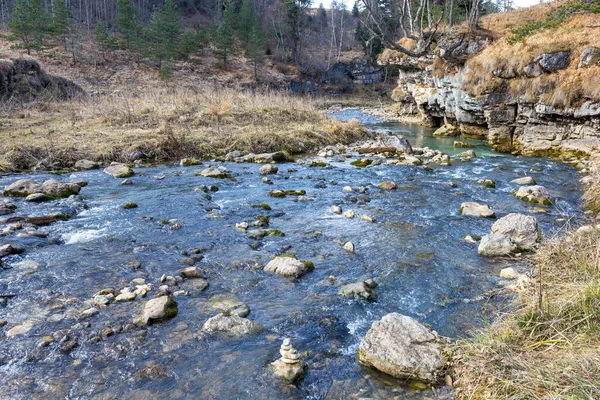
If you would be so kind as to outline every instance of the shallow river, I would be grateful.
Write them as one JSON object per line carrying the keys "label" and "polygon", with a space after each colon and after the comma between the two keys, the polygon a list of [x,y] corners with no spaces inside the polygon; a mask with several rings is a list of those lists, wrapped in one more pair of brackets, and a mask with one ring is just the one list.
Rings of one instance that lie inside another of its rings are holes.
{"label": "shallow river", "polygon": [[[207,165],[188,167],[173,165],[137,169],[131,186],[123,186],[100,170],[63,175],[31,174],[32,179],[88,180],[80,195],[88,209],[67,201],[31,204],[15,198],[16,215],[42,215],[69,207],[78,213],[72,218],[41,229],[50,232],[47,239],[0,237],[0,244],[19,243],[27,247],[23,255],[6,257],[0,272],[0,296],[12,295],[0,309],[0,318],[9,322],[0,332],[0,399],[129,398],[276,399],[280,398],[341,399],[364,397],[381,398],[435,398],[434,390],[416,391],[356,364],[353,353],[372,322],[391,312],[406,314],[431,325],[442,335],[462,338],[506,304],[506,295],[489,296],[500,288],[498,272],[508,265],[523,268],[523,262],[517,260],[488,260],[477,255],[477,247],[461,239],[466,234],[485,235],[494,220],[460,217],[457,212],[462,201],[488,203],[500,218],[510,212],[535,213],[543,235],[551,235],[569,219],[581,215],[577,171],[570,166],[542,159],[492,153],[482,141],[471,141],[478,157],[468,162],[454,161],[450,167],[432,166],[433,172],[417,166],[376,166],[361,169],[327,158],[328,168],[280,163],[278,174],[270,176],[274,185],[263,184],[257,164],[215,163],[230,168],[236,181],[193,176]],[[135,278],[142,278],[158,287],[161,274],[175,275],[194,248],[205,257],[195,264],[204,271],[210,286],[204,291],[178,297],[179,313],[174,319],[142,329],[120,330],[131,321],[143,301],[112,304],[87,320],[92,326],[71,333],[79,345],[68,353],[61,352],[61,342],[38,348],[41,337],[75,326],[84,302],[103,288],[121,289]],[[206,320],[219,312],[211,308],[216,296],[236,297],[252,309],[248,318],[264,327],[261,333],[240,338],[203,334],[200,329]],[[294,347],[305,354],[310,369],[297,388],[282,385],[269,374],[268,364],[278,358],[279,347],[284,337],[291,337]],[[453,155],[465,149],[452,149],[453,138],[433,138],[429,128],[381,122],[351,110],[336,114],[341,119],[360,118],[369,128],[401,131],[414,147],[429,146]],[[542,213],[530,211],[532,206],[513,197],[511,180],[529,174],[549,190],[555,204]],[[294,252],[299,258],[314,261],[315,270],[294,282],[261,270],[274,255]],[[377,280],[377,301],[367,302],[337,296],[339,285],[369,278]],[[252,222],[259,213],[270,217],[270,226],[286,234],[258,240],[235,228],[236,222]],[[272,198],[267,193],[273,189],[303,189],[315,201],[295,201],[294,197]],[[6,339],[5,331],[28,320],[33,326],[27,333]],[[333,203],[355,211],[358,217],[351,220],[330,212]],[[370,200],[341,190],[345,185],[366,187]],[[108,326],[116,333],[94,344],[87,340]],[[211,200],[194,189],[202,185],[219,185]],[[385,180],[395,180],[399,190],[381,192],[376,185]],[[478,178],[494,179],[498,187],[490,190],[474,182]],[[346,252],[336,241],[354,241],[357,253]],[[22,260],[38,261],[37,270],[15,266]],[[0,176],[0,187],[26,176]],[[268,203],[272,211],[251,208],[251,204]],[[364,213],[376,218],[373,224],[357,218]],[[140,206],[126,211],[121,206],[132,201]],[[178,220],[179,230],[169,229],[176,223],[159,220]],[[133,269],[129,262],[141,262],[140,269]]]}

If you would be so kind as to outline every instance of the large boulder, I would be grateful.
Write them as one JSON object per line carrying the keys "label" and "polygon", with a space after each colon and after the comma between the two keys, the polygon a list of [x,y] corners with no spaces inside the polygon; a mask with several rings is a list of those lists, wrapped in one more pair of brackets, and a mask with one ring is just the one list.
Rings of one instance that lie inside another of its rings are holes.
{"label": "large boulder", "polygon": [[570,62],[571,52],[569,51],[558,51],[560,52],[546,53],[542,54],[538,56],[534,59],[534,63],[537,62],[541,66],[544,71],[549,73],[554,72],[558,70],[565,69],[569,66]]}
{"label": "large boulder", "polygon": [[514,193],[516,197],[522,200],[537,204],[552,205],[549,194],[545,187],[538,185],[531,186],[522,186]]}
{"label": "large boulder", "polygon": [[463,215],[474,217],[495,218],[496,216],[494,211],[487,205],[474,202],[463,202],[460,207],[460,214]]}
{"label": "large boulder", "polygon": [[83,170],[89,170],[96,169],[100,168],[101,164],[99,162],[87,160],[88,159],[83,159],[77,161],[74,166],[76,169]]}
{"label": "large boulder", "polygon": [[488,257],[493,257],[504,256],[508,255],[512,253],[516,250],[517,246],[511,241],[509,237],[503,234],[490,234],[482,237],[480,243],[478,247],[478,254]]}
{"label": "large boulder", "polygon": [[114,178],[126,178],[130,177],[134,175],[134,171],[130,167],[125,164],[117,163],[112,163],[110,166],[104,169],[104,173],[108,174]]}
{"label": "large boulder", "polygon": [[277,273],[286,277],[291,278],[298,278],[311,271],[312,269],[312,263],[305,261],[295,259],[297,258],[280,256],[276,257],[272,260],[265,266],[264,271]]}
{"label": "large boulder", "polygon": [[540,235],[536,217],[524,215],[523,214],[511,213],[495,222],[492,226],[491,231],[492,234],[502,234],[510,238],[511,242],[517,246],[519,250],[524,251],[533,250],[540,239]]}
{"label": "large boulder", "polygon": [[374,322],[360,344],[356,354],[357,361],[363,365],[374,368],[389,375],[402,379],[413,379],[432,383],[436,381],[439,373],[446,364],[446,360],[443,354],[443,349],[437,332],[426,327],[410,317],[395,313],[385,315],[381,320]]}
{"label": "large boulder", "polygon": [[175,317],[178,312],[178,303],[170,296],[160,296],[146,302],[142,311],[133,321],[138,325],[145,326],[155,322],[166,320]]}
{"label": "large boulder", "polygon": [[64,183],[53,179],[45,181],[42,185],[30,179],[21,179],[5,187],[3,193],[4,196],[15,196],[26,197],[32,194],[37,194],[41,193],[52,199],[67,197],[71,195],[78,194],[81,189],[80,184],[72,182]]}
{"label": "large boulder", "polygon": [[235,336],[239,336],[251,334],[259,332],[261,330],[261,326],[245,318],[243,318],[237,315],[226,315],[222,313],[210,318],[203,324],[202,329],[204,332],[211,333],[223,333]]}

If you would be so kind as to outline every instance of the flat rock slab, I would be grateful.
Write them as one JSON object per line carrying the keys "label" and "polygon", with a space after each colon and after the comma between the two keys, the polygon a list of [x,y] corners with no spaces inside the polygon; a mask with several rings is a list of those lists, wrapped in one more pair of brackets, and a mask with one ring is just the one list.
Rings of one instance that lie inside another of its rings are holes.
{"label": "flat rock slab", "polygon": [[410,317],[395,313],[385,315],[381,320],[374,322],[360,344],[356,356],[358,362],[363,365],[374,368],[389,375],[402,379],[414,379],[431,383],[436,381],[439,373],[446,363],[437,332],[426,327]]}

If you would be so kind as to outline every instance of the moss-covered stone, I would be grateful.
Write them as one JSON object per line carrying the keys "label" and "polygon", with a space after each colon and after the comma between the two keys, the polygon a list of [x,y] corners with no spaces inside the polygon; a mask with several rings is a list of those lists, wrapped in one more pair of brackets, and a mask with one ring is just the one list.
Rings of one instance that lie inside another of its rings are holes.
{"label": "moss-covered stone", "polygon": [[320,161],[312,161],[309,165],[309,167],[326,167],[328,164],[326,162]]}
{"label": "moss-covered stone", "polygon": [[138,208],[138,204],[133,202],[127,202],[129,203],[125,203],[122,208],[125,209],[133,209]]}
{"label": "moss-covered stone", "polygon": [[260,208],[264,210],[270,211],[272,209],[268,204],[262,203],[260,204],[255,204],[250,206],[253,208]]}
{"label": "moss-covered stone", "polygon": [[356,167],[363,168],[361,167],[366,167],[372,164],[372,160],[368,159],[358,159],[356,160],[351,162],[350,164]]}

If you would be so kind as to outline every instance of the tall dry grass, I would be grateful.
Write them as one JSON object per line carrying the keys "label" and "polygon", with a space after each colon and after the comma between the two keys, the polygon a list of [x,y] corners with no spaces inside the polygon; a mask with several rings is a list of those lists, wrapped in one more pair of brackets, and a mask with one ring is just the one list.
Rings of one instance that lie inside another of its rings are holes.
{"label": "tall dry grass", "polygon": [[325,118],[315,99],[276,91],[249,91],[212,87],[195,90],[190,89],[158,87],[138,95],[124,92],[91,97],[83,100],[66,102],[44,101],[28,104],[5,104],[2,110],[3,122],[0,126],[0,135],[3,139],[0,146],[0,167],[22,168],[49,156],[55,162],[67,166],[81,158],[109,161],[127,161],[129,154],[139,151],[156,159],[174,159],[187,156],[199,157],[220,156],[228,151],[265,152],[284,150],[293,153],[310,151],[321,145],[357,140],[366,132],[356,123],[342,123]]}
{"label": "tall dry grass", "polygon": [[[515,309],[501,316],[488,327],[475,334],[473,338],[455,343],[453,357],[453,368],[458,399],[600,399],[600,231],[582,232],[567,230],[560,235],[545,240],[540,250],[535,256],[532,270],[533,284],[519,295]],[[588,178],[584,197],[588,206],[596,215],[600,210],[600,180],[597,173]]]}

